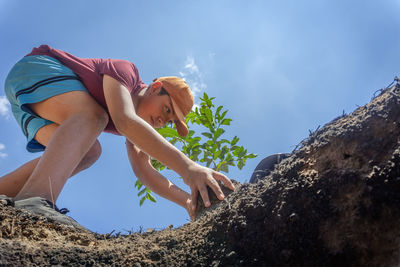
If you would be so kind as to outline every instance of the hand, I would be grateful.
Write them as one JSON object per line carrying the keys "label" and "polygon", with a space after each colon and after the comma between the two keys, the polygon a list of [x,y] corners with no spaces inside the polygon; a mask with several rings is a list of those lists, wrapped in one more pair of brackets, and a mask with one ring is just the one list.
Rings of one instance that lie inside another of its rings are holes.
{"label": "hand", "polygon": [[184,182],[190,187],[191,191],[191,205],[194,213],[196,209],[196,205],[199,191],[203,200],[205,207],[209,207],[211,205],[209,199],[207,188],[208,185],[214,192],[218,199],[222,200],[224,199],[224,195],[217,181],[218,180],[223,182],[229,189],[234,190],[235,188],[232,182],[224,175],[218,172],[208,168],[195,163],[188,168],[188,175],[185,177],[183,177]]}

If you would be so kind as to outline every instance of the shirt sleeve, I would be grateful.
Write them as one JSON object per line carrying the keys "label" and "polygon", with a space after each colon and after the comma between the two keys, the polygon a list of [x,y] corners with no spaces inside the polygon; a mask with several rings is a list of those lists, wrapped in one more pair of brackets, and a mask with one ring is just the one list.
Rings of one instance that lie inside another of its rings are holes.
{"label": "shirt sleeve", "polygon": [[110,76],[123,84],[128,89],[130,93],[137,90],[137,88],[142,86],[142,82],[139,76],[138,70],[134,64],[128,61],[124,60],[110,59],[106,59],[100,68],[100,74],[104,75],[105,74]]}

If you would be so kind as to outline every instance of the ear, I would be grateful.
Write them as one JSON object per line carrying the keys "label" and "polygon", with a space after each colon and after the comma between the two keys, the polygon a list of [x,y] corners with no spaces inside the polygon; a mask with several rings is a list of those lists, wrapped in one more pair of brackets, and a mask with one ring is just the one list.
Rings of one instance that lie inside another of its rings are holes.
{"label": "ear", "polygon": [[160,82],[155,82],[153,83],[152,83],[149,89],[150,89],[149,92],[151,94],[155,92],[158,92],[162,87],[162,83]]}

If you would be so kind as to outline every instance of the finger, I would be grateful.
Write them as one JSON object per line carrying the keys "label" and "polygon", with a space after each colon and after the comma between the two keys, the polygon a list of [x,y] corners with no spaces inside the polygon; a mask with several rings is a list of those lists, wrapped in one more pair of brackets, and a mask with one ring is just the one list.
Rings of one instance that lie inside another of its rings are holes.
{"label": "finger", "polygon": [[192,212],[193,214],[191,202],[190,196],[189,198],[186,202],[186,204],[185,208],[189,216],[191,221],[192,221]]}
{"label": "finger", "polygon": [[193,221],[193,216],[194,218],[193,213],[193,212],[191,204],[189,203],[187,206],[187,211],[191,221]]}
{"label": "finger", "polygon": [[191,222],[192,221],[196,220],[195,219],[195,215],[194,211],[191,211],[189,215],[190,215]]}
{"label": "finger", "polygon": [[209,207],[210,205],[210,203],[208,193],[206,186],[202,186],[199,191],[200,191],[200,194],[203,200],[204,204],[205,207]]}
{"label": "finger", "polygon": [[195,211],[196,209],[198,195],[198,191],[197,189],[193,187],[192,189],[191,187],[191,205],[192,211]]}
{"label": "finger", "polygon": [[208,183],[208,184],[218,198],[218,199],[223,200],[225,196],[224,195],[218,183],[215,179],[210,179]]}
{"label": "finger", "polygon": [[214,172],[213,175],[213,177],[217,180],[222,181],[224,184],[225,185],[232,190],[235,190],[235,186],[234,185],[229,178],[228,178],[224,175],[218,172]]}

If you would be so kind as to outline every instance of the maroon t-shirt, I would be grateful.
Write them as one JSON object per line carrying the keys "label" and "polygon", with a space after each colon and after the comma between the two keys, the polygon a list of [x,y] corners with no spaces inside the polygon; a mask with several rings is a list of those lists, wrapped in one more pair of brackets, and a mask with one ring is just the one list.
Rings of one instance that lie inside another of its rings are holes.
{"label": "maroon t-shirt", "polygon": [[[37,55],[45,55],[56,59],[76,73],[81,78],[82,82],[89,92],[100,105],[108,112],[103,89],[103,75],[105,74],[112,77],[123,84],[129,91],[134,96],[138,94],[142,88],[147,86],[141,81],[138,70],[134,64],[128,61],[124,60],[110,59],[80,58],[63,51],[49,47],[48,45],[42,45],[36,49],[36,47],[26,56]],[[104,131],[115,134],[120,135],[116,129],[111,119]]]}

